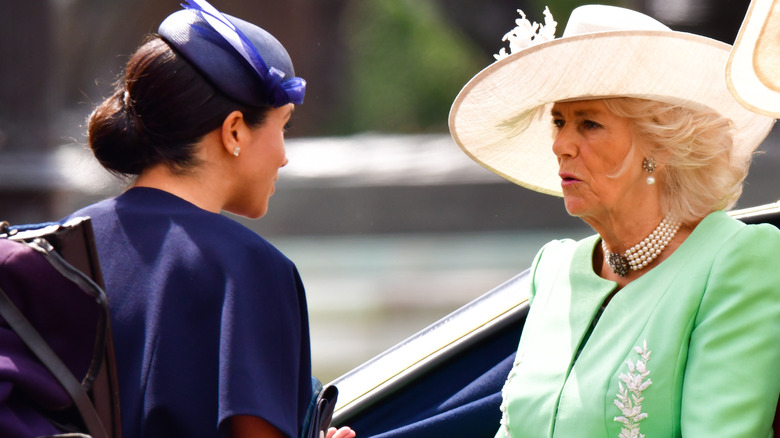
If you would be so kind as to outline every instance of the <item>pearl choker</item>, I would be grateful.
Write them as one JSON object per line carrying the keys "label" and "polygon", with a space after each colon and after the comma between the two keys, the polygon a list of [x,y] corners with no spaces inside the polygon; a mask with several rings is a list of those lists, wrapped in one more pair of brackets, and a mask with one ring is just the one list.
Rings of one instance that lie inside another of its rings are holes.
{"label": "pearl choker", "polygon": [[629,268],[632,270],[639,270],[644,268],[657,258],[676,234],[680,226],[680,221],[674,219],[667,215],[654,231],[646,238],[631,248],[625,251],[624,256],[617,253],[610,252],[602,238],[602,246],[604,253],[605,260],[614,273],[624,278],[628,273]]}

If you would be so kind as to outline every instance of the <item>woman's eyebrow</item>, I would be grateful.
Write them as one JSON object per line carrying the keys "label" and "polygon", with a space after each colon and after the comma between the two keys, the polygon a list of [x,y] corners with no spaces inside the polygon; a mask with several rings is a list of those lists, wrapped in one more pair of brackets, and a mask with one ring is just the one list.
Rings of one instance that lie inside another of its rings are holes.
{"label": "woman's eyebrow", "polygon": [[602,114],[604,112],[603,111],[596,109],[588,109],[584,110],[581,110],[575,111],[575,116],[582,117],[589,117]]}
{"label": "woman's eyebrow", "polygon": [[[603,111],[595,109],[588,109],[584,110],[578,110],[574,112],[574,116],[577,117],[584,118],[593,116],[601,114]],[[551,110],[551,117],[563,117],[562,113],[557,110]]]}

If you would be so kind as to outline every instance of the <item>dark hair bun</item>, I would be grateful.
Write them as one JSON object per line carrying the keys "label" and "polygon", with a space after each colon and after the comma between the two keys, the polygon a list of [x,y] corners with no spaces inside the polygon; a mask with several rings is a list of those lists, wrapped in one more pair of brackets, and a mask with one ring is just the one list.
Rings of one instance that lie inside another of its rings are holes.
{"label": "dark hair bun", "polygon": [[127,92],[119,88],[115,93],[94,110],[88,119],[88,128],[89,144],[93,153],[102,166],[111,172],[129,175],[137,175],[146,168],[149,158],[146,152],[146,141],[141,134],[143,130],[143,126],[137,126],[141,123],[134,111],[126,105],[127,97]]}

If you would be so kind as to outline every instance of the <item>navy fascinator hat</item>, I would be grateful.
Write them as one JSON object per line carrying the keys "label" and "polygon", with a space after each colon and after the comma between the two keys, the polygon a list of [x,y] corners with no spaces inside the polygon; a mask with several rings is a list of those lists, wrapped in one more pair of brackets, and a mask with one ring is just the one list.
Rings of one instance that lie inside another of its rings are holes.
{"label": "navy fascinator hat", "polygon": [[234,17],[223,14],[204,0],[187,0],[187,4],[181,4],[185,8],[170,15],[159,25],[158,34],[201,72],[212,84],[226,95],[240,103],[255,107],[268,105],[278,107],[291,103],[301,104],[304,98],[306,85],[305,79],[296,77],[290,57],[281,43],[269,33],[256,25]]}

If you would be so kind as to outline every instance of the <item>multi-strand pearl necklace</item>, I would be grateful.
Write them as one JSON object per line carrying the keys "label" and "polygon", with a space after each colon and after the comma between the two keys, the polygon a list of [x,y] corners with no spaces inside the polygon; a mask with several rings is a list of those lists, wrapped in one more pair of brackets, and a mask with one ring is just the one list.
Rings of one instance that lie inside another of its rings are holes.
{"label": "multi-strand pearl necklace", "polygon": [[624,277],[628,274],[628,270],[639,270],[644,268],[657,258],[676,234],[681,224],[680,221],[673,218],[667,215],[654,231],[647,237],[634,246],[625,251],[624,256],[610,251],[602,239],[602,246],[604,253],[605,260],[611,269],[619,276]]}

